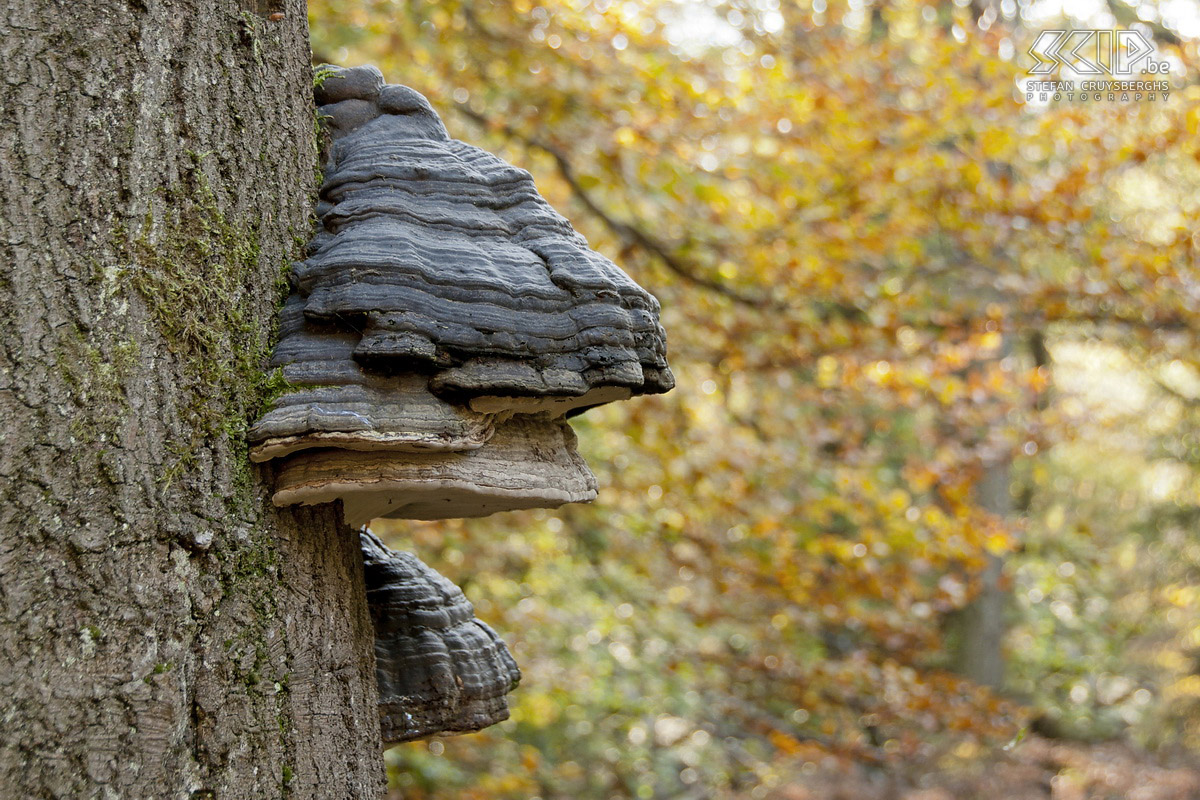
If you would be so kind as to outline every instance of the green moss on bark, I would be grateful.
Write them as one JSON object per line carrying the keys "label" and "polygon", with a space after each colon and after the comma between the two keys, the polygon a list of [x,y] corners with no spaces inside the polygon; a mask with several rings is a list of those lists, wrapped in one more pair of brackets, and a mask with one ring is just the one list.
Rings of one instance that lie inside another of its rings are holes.
{"label": "green moss on bark", "polygon": [[[231,219],[221,208],[202,165],[206,155],[191,154],[192,162],[182,185],[168,187],[157,212],[149,212],[135,236],[116,232],[128,258],[128,282],[145,303],[170,352],[182,363],[189,381],[177,412],[189,434],[173,443],[161,480],[169,484],[196,464],[196,452],[206,440],[226,438],[235,463],[235,502],[245,502],[252,483],[244,439],[250,417],[261,408],[263,397],[272,390],[264,368],[274,330],[258,316],[264,312],[254,282],[262,258],[257,222]],[[286,267],[276,276],[276,298],[281,297],[286,286]]]}
{"label": "green moss on bark", "polygon": [[[101,407],[111,412],[125,410],[127,406],[124,384],[135,371],[140,361],[140,348],[134,340],[117,340],[104,346],[96,341],[79,325],[75,325],[63,336],[55,355],[56,364],[73,399],[82,407]],[[114,436],[119,428],[119,414],[109,413],[102,417],[89,414],[79,414],[71,421],[70,434],[83,443],[93,443]]]}

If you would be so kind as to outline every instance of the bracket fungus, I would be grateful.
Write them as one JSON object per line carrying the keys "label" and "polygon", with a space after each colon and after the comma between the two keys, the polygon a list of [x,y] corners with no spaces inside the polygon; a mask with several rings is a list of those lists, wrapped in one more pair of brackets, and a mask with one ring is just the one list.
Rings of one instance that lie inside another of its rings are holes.
{"label": "bracket fungus", "polygon": [[491,628],[475,617],[473,607],[458,587],[409,553],[392,551],[369,532],[360,533],[368,601],[376,636],[375,647],[383,742],[390,745],[440,733],[460,733],[478,730],[509,718],[506,695],[520,682],[520,671],[503,642]]}
{"label": "bracket fungus", "polygon": [[[505,510],[591,501],[597,482],[580,455],[567,417],[604,403],[672,388],[657,301],[585,241],[538,193],[529,173],[451,137],[425,98],[404,86],[386,85],[376,67],[325,68],[315,96],[331,142],[318,204],[318,227],[303,261],[295,265],[272,364],[280,368],[288,387],[249,431],[252,460],[276,464],[273,501],[279,506],[341,501],[346,523],[359,528],[377,517],[436,519],[481,516]],[[460,589],[407,553],[392,552],[365,530],[361,537],[368,599],[375,630],[382,738],[389,744],[439,733],[476,730],[508,717],[506,695],[520,679],[516,665],[498,636],[476,617]]]}
{"label": "bracket fungus", "polygon": [[451,137],[425,98],[404,86],[386,85],[376,67],[328,68],[315,96],[332,140],[318,207],[319,227],[303,262],[296,264],[274,360],[290,386],[250,431],[253,459],[277,461],[275,504],[342,502],[347,523],[358,527],[377,517],[428,519],[479,516],[510,509],[555,506],[594,499],[596,480],[576,450],[576,440],[565,418],[597,405],[639,394],[665,392],[673,386],[656,300],[586,242],[538,193],[529,173]]}

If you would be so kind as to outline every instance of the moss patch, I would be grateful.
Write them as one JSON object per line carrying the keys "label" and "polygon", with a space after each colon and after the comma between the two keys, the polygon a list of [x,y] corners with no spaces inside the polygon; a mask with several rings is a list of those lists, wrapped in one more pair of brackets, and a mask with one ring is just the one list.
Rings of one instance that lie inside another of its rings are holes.
{"label": "moss patch", "polygon": [[70,432],[78,440],[89,443],[116,435],[119,424],[120,415],[113,412],[126,408],[124,383],[133,374],[140,362],[140,350],[137,342],[130,340],[119,340],[109,345],[107,354],[79,325],[74,325],[63,337],[55,355],[56,365],[75,401],[82,407],[101,407],[111,412],[103,416],[84,414],[76,415],[71,423]]}
{"label": "moss patch", "polygon": [[[248,284],[258,268],[261,256],[257,223],[233,223],[220,208],[215,193],[201,167],[204,155],[194,154],[183,185],[166,188],[159,213],[149,212],[136,236],[117,231],[130,261],[129,283],[143,299],[169,350],[182,363],[186,383],[178,413],[190,435],[171,443],[171,457],[161,478],[168,484],[195,464],[196,453],[206,439],[228,437],[235,463],[246,465],[236,489],[248,489],[251,482],[246,462],[244,438],[250,415],[258,411],[265,390],[263,365],[269,351],[271,331],[255,316],[262,311]],[[277,279],[277,295],[287,283],[283,269]]]}

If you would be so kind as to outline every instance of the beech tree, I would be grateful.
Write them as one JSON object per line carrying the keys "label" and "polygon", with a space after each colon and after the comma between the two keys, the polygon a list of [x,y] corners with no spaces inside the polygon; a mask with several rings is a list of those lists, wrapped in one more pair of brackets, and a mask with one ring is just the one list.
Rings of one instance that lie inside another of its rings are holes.
{"label": "beech tree", "polygon": [[0,228],[0,421],[0,693],[0,784],[6,797],[368,797],[382,792],[383,777],[370,621],[366,612],[358,542],[333,504],[301,510],[272,508],[264,488],[264,472],[247,460],[244,430],[271,392],[264,366],[287,266],[308,233],[318,168],[305,7],[300,0],[250,0],[57,4],[46,0],[11,0],[0,22]]}

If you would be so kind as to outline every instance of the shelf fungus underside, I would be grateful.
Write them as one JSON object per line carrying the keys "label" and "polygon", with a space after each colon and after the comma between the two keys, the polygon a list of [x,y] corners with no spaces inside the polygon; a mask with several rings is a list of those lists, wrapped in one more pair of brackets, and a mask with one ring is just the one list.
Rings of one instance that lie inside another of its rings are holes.
{"label": "shelf fungus underside", "polygon": [[476,731],[509,718],[506,695],[517,686],[521,675],[505,644],[489,626],[475,618],[473,607],[457,586],[409,553],[392,551],[370,533],[361,534],[368,604],[375,629],[376,670],[380,696],[379,709],[384,743],[389,745],[436,734]]}
{"label": "shelf fungus underside", "polygon": [[566,417],[593,406],[672,388],[657,301],[587,243],[538,193],[529,174],[473,146],[451,139],[425,98],[405,87],[385,85],[376,68],[360,67],[328,71],[316,95],[331,141],[318,208],[319,226],[304,261],[296,265],[274,358],[289,386],[250,431],[255,461],[277,460],[276,504],[343,502],[347,523],[361,525],[376,517],[435,518],[478,516],[504,510],[586,501],[595,497],[596,482],[578,453]]}

